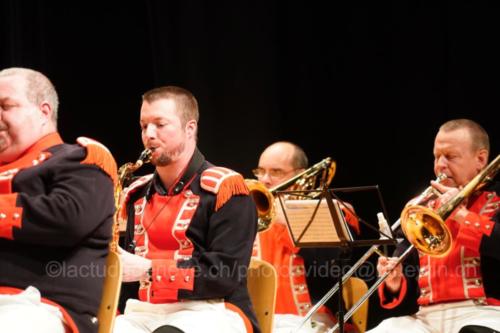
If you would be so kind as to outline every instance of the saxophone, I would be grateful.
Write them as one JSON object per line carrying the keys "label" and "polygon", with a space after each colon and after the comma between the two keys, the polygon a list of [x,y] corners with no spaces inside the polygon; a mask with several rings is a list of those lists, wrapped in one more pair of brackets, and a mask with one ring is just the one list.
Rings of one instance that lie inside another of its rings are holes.
{"label": "saxophone", "polygon": [[121,166],[118,171],[118,180],[114,190],[115,209],[112,232],[112,239],[109,245],[109,253],[106,259],[106,269],[101,300],[97,315],[98,325],[98,333],[106,333],[112,331],[120,294],[122,279],[122,265],[118,249],[119,235],[119,214],[122,203],[122,192],[125,182],[131,179],[132,173],[150,160],[152,153],[150,149],[145,149],[141,154],[138,160],[134,163],[127,163]]}
{"label": "saxophone", "polygon": [[117,252],[117,248],[118,244],[120,228],[121,228],[119,214],[121,209],[122,203],[122,198],[121,198],[124,186],[130,181],[134,172],[147,163],[151,161],[152,151],[149,149],[145,149],[140,155],[135,163],[128,162],[122,165],[118,170],[118,181],[114,191],[115,207],[114,223],[113,232],[113,238],[110,247],[111,251]]}

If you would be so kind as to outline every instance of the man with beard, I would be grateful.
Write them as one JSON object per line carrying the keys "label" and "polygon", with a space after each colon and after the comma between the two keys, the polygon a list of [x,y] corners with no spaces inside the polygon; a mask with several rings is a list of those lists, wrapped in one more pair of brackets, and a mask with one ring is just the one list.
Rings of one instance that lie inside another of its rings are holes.
{"label": "man with beard", "polygon": [[[259,332],[246,286],[246,272],[250,259],[257,224],[256,209],[241,175],[227,168],[212,166],[197,149],[198,107],[196,99],[188,90],[168,85],[144,93],[140,117],[143,145],[152,151],[151,163],[155,165],[155,173],[136,180],[124,192],[124,203],[121,218],[127,219],[127,230],[121,253],[124,269],[123,282],[135,282],[137,299],[128,299],[124,314],[117,317],[114,332]],[[124,293],[133,286],[126,284]]]}
{"label": "man with beard", "polygon": [[101,299],[105,261],[111,236],[114,208],[113,183],[116,178],[116,164],[109,151],[100,144],[87,138],[79,138],[76,144],[67,144],[63,142],[57,130],[58,95],[50,80],[40,72],[24,68],[11,68],[0,71],[0,272],[0,320],[2,332],[39,332],[43,333],[98,332],[96,316]]}

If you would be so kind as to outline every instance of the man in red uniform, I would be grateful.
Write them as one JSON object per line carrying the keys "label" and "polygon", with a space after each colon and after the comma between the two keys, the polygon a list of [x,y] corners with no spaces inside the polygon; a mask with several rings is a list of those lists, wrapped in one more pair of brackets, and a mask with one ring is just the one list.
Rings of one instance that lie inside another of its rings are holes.
{"label": "man in red uniform", "polygon": [[[456,208],[446,222],[453,236],[453,244],[450,254],[441,258],[428,256],[414,251],[404,266],[398,265],[378,291],[384,308],[391,309],[406,307],[413,310],[411,315],[387,319],[370,332],[409,332],[454,333],[469,325],[477,325],[484,326],[484,332],[491,332],[491,329],[500,330],[500,241],[499,208],[500,203],[498,182],[477,191]],[[484,129],[475,122],[466,119],[450,120],[441,126],[435,139],[434,148],[434,171],[436,175],[444,174],[448,177],[440,184],[432,181],[431,185],[441,193],[440,197],[427,204],[435,210],[456,195],[460,188],[467,184],[487,165],[489,154],[489,138]],[[380,257],[378,265],[379,275],[395,266],[396,257],[390,258]],[[396,256],[410,245],[406,241],[397,246]]]}
{"label": "man in red uniform", "polygon": [[41,73],[25,68],[11,68],[0,71],[0,320],[1,332],[98,332],[96,315],[101,299],[106,257],[110,240],[114,209],[113,183],[116,178],[116,163],[107,149],[95,141],[85,138],[78,139],[78,144],[64,144],[57,131],[58,96],[51,82]]}
{"label": "man in red uniform", "polygon": [[241,175],[227,168],[212,166],[197,149],[198,107],[196,99],[189,91],[178,87],[169,86],[154,89],[144,94],[140,117],[143,145],[152,151],[152,162],[155,166],[154,174],[143,177],[131,184],[125,191],[124,215],[127,219],[127,233],[124,248],[134,253],[123,251],[121,255],[124,267],[124,282],[139,282],[137,299],[128,299],[124,315],[117,318],[114,332],[151,332],[158,329],[162,332],[259,332],[247,289],[246,272],[250,259],[257,226],[256,209]]}
{"label": "man in red uniform", "polygon": [[[335,284],[335,278],[331,276],[318,278],[317,270],[312,269],[312,265],[327,265],[338,256],[337,249],[300,249],[294,245],[283,217],[279,215],[269,229],[259,233],[256,248],[256,255],[274,266],[278,274],[277,294],[274,325],[276,332],[294,329],[312,305],[312,290],[319,284],[328,283],[328,289]],[[254,169],[254,176],[268,188],[273,188],[285,182],[308,167],[308,160],[306,155],[300,147],[290,142],[276,142],[265,149],[259,159],[258,168]],[[315,322],[315,328],[303,328],[304,331],[320,332],[331,326],[335,319],[327,307],[322,307],[318,314],[313,318]],[[357,219],[349,211],[345,210],[349,224],[357,231],[359,227]],[[333,298],[329,305],[336,309]],[[316,295],[318,300],[324,295]]]}

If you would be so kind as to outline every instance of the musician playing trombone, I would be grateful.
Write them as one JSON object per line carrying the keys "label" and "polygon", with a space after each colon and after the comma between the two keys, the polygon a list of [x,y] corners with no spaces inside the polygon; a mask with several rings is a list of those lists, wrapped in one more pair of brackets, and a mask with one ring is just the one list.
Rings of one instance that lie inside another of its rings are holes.
{"label": "musician playing trombone", "polygon": [[[256,256],[272,264],[278,273],[277,293],[273,332],[289,332],[291,328],[295,328],[302,318],[308,311],[312,305],[314,297],[313,291],[317,291],[318,299],[325,293],[321,290],[321,279],[313,269],[312,265],[319,266],[321,260],[318,255],[324,259],[322,263],[328,265],[332,259],[337,257],[336,249],[300,249],[294,245],[283,217],[279,213],[277,217],[268,229],[258,234]],[[265,149],[260,156],[258,166],[253,172],[257,179],[269,189],[279,186],[308,168],[308,159],[302,148],[291,142],[280,141],[272,144]],[[323,332],[336,321],[330,310],[323,306],[313,319],[315,328],[303,327],[303,332]],[[349,211],[345,210],[346,220],[357,233],[359,229],[358,221]],[[324,285],[331,286],[332,276],[322,278]],[[314,280],[314,286],[310,282]]]}
{"label": "musician playing trombone", "polygon": [[[415,249],[403,264],[398,264],[378,290],[382,306],[387,309],[399,309],[405,307],[411,309],[412,314],[400,317],[386,319],[370,332],[424,332],[428,333],[487,332],[500,329],[500,264],[499,185],[497,181],[478,190],[456,207],[445,222],[451,233],[452,239],[451,250],[444,256],[440,257],[425,255]],[[441,183],[432,181],[431,186],[440,194],[425,204],[434,210],[446,204],[487,165],[489,156],[489,138],[485,130],[476,122],[466,119],[459,119],[446,122],[439,129],[434,141],[434,171],[436,175],[443,174],[447,176]],[[380,276],[395,266],[398,257],[379,257],[377,268]],[[409,244],[406,240],[398,245],[394,255],[399,256]]]}

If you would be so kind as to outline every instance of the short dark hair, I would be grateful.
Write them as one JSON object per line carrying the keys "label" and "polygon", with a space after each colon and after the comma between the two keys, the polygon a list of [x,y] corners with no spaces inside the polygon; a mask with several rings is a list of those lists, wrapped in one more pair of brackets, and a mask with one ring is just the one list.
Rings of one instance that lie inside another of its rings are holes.
{"label": "short dark hair", "polygon": [[461,129],[465,129],[469,132],[471,139],[472,148],[476,150],[482,149],[486,149],[489,154],[490,148],[489,138],[488,134],[483,127],[476,122],[469,119],[455,119],[446,122],[440,126],[439,130],[446,132]]}
{"label": "short dark hair", "polygon": [[180,118],[184,126],[189,120],[196,120],[198,123],[199,117],[198,102],[192,93],[185,89],[180,87],[174,86],[165,86],[151,89],[142,95],[142,100],[150,103],[162,99],[173,99],[176,103],[177,108]]}

